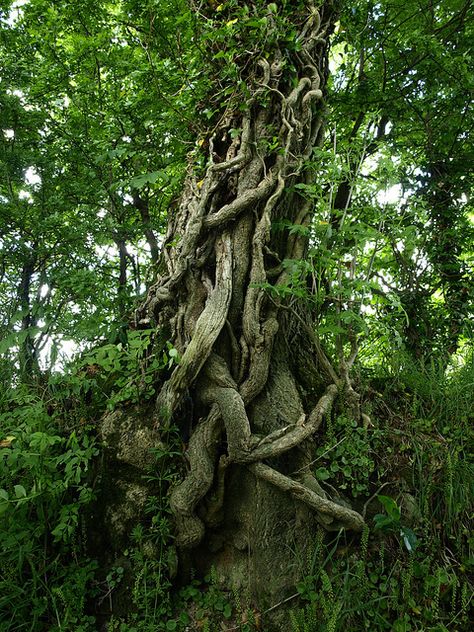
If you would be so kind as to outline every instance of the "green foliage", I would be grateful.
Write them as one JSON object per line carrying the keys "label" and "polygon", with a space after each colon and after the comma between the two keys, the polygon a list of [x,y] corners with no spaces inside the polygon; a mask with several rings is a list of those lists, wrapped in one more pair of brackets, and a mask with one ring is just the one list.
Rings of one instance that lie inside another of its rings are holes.
{"label": "green foliage", "polygon": [[339,534],[336,540],[322,546],[319,555],[314,558],[317,562],[297,588],[304,605],[290,612],[291,627],[296,632],[317,632],[329,630],[363,630],[367,629],[408,631],[423,630],[467,630],[468,614],[466,603],[459,598],[458,585],[466,581],[461,570],[451,567],[437,566],[421,551],[411,553],[407,558],[399,548],[388,552],[384,542],[376,539],[366,530],[359,552],[341,556],[340,551],[344,547]]}
{"label": "green foliage", "polygon": [[[357,548],[352,542],[341,543],[341,535],[325,546],[319,538],[303,579],[297,586],[302,604],[289,615],[292,629],[297,631],[386,629],[391,630],[469,630],[469,605],[463,594],[472,594],[471,570],[474,557],[469,525],[473,510],[472,469],[468,445],[472,432],[472,416],[471,393],[465,388],[472,376],[472,361],[469,353],[460,368],[450,370],[447,374],[432,366],[416,367],[400,354],[393,364],[404,369],[387,376],[382,396],[376,396],[372,406],[372,425],[365,429],[341,417],[328,421],[325,440],[317,450],[314,466],[322,485],[329,483],[338,490],[347,482],[349,491],[354,483],[343,474],[343,454],[359,477],[359,470],[355,465],[359,456],[371,458],[373,463],[367,476],[363,477],[365,486],[356,493],[375,526],[372,534],[366,529]],[[381,494],[379,490],[386,485],[400,492],[396,498]],[[380,378],[372,378],[372,387],[380,388]],[[358,463],[361,473],[365,471],[367,462]],[[377,421],[377,414],[385,416],[384,425]]]}
{"label": "green foliage", "polygon": [[165,630],[182,629],[189,621],[184,612],[178,619],[180,627],[175,622],[174,616],[176,611],[172,591],[172,577],[176,576],[177,564],[177,553],[173,543],[171,511],[169,505],[169,488],[180,479],[182,464],[181,442],[176,428],[170,427],[163,437],[163,446],[154,450],[155,460],[147,479],[156,488],[156,494],[147,498],[146,515],[146,523],[136,526],[131,534],[130,547],[122,553],[127,561],[127,570],[125,574],[123,567],[113,567],[107,576],[103,594],[113,602],[116,592],[119,600],[125,594],[121,592],[121,583],[126,574],[127,583],[123,590],[131,590],[131,611],[126,618],[112,617],[108,625],[108,630],[119,630],[123,632],[151,632],[157,630]]}
{"label": "green foliage", "polygon": [[366,495],[371,488],[371,484],[376,483],[381,473],[379,469],[377,455],[381,449],[384,432],[376,428],[364,428],[355,421],[339,415],[334,422],[329,422],[326,441],[317,449],[314,466],[316,477],[324,484],[325,480],[340,490],[344,490],[354,498]]}
{"label": "green foliage", "polygon": [[401,523],[401,511],[397,504],[392,498],[378,494],[377,498],[384,508],[386,512],[386,515],[376,514],[373,519],[375,523],[375,529],[387,532],[394,532],[399,533],[402,538],[406,548],[410,552],[414,550],[418,545],[418,541],[416,535],[412,530]]}
{"label": "green foliage", "polygon": [[90,387],[95,389],[105,397],[107,406],[110,410],[120,404],[131,404],[151,398],[155,393],[160,374],[166,367],[170,368],[180,360],[177,351],[169,342],[160,349],[159,345],[154,345],[155,331],[151,329],[133,331],[127,332],[126,343],[106,344],[95,348],[85,354],[75,370],[94,376],[90,383]]}
{"label": "green foliage", "polygon": [[42,629],[45,622],[49,621],[48,630],[72,629],[93,630],[93,620],[85,615],[85,601],[96,566],[94,561],[84,556],[81,511],[92,500],[91,475],[91,462],[98,453],[98,447],[92,435],[85,429],[64,434],[51,419],[43,402],[22,388],[14,396],[4,397],[0,415],[2,438],[0,450],[0,539],[2,543],[0,589],[0,626],[2,630]]}
{"label": "green foliage", "polygon": [[[127,322],[127,313],[152,277],[144,278],[141,271],[144,263],[157,260],[159,233],[163,229],[169,202],[176,196],[184,168],[184,153],[189,121],[185,114],[193,91],[188,89],[188,68],[177,63],[173,10],[186,16],[182,2],[156,4],[153,9],[156,19],[150,22],[150,11],[133,3],[102,2],[74,7],[72,3],[54,6],[43,0],[33,0],[15,9],[6,7],[0,15],[2,71],[0,98],[2,130],[0,157],[1,278],[0,329],[13,336],[30,360],[41,353],[41,363],[54,367],[58,360],[57,349],[110,335],[110,321]],[[180,43],[189,38],[189,21],[180,25]],[[174,113],[163,105],[176,92]],[[52,348],[52,358],[47,358],[45,346]],[[163,38],[169,44],[165,52],[161,45]]]}

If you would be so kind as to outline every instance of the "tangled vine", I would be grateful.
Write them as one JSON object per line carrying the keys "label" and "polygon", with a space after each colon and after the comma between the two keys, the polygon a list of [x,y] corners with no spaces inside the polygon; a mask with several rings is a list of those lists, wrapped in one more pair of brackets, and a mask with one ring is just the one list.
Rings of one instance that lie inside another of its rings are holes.
{"label": "tangled vine", "polygon": [[[172,491],[171,505],[176,521],[178,546],[192,549],[203,539],[206,523],[211,524],[225,498],[225,472],[232,463],[246,467],[256,476],[314,510],[317,520],[328,529],[361,529],[364,521],[358,513],[329,498],[310,471],[309,443],[342,390],[352,397],[357,411],[357,395],[352,389],[348,373],[356,353],[344,360],[336,371],[326,356],[305,316],[298,315],[295,325],[314,350],[313,373],[324,374],[325,387],[310,410],[305,409],[299,381],[294,373],[287,376],[297,403],[266,420],[267,431],[256,418],[258,402],[271,401],[285,338],[291,334],[282,299],[269,297],[264,286],[282,287],[289,282],[285,260],[302,260],[307,243],[301,230],[284,238],[272,230],[273,221],[284,218],[301,227],[310,225],[313,203],[299,194],[296,184],[307,184],[318,176],[306,165],[322,135],[327,67],[328,38],[333,28],[336,13],[331,1],[319,7],[290,2],[278,13],[274,4],[264,8],[265,32],[280,32],[290,23],[298,27],[292,49],[283,48],[283,37],[274,37],[263,51],[248,51],[237,60],[249,97],[239,107],[231,100],[203,146],[209,150],[204,176],[191,161],[180,203],[169,224],[162,255],[165,272],[158,278],[136,316],[139,323],[149,322],[151,316],[159,327],[167,327],[180,356],[180,362],[162,388],[156,402],[157,424],[178,413],[184,397],[191,397],[198,412],[188,447],[189,472],[184,481]],[[297,470],[283,474],[267,462],[292,451]],[[214,485],[214,505],[198,515],[197,508]],[[248,10],[258,12],[258,3],[245,3]],[[234,36],[240,38],[245,25]]]}

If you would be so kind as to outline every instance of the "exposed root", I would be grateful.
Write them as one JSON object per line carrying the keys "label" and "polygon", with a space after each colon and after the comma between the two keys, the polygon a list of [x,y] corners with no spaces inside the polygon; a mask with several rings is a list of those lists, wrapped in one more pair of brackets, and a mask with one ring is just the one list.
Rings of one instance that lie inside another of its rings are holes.
{"label": "exposed root", "polygon": [[205,220],[204,225],[207,228],[214,228],[222,225],[227,222],[233,220],[244,211],[254,207],[268,196],[271,192],[275,184],[276,178],[272,173],[255,188],[247,191],[230,203],[224,206],[216,213],[208,216]]}
{"label": "exposed root", "polygon": [[280,430],[267,436],[257,444],[246,458],[246,462],[259,461],[265,459],[273,458],[299,445],[305,440],[316,432],[320,425],[325,414],[329,412],[337,394],[337,387],[334,385],[330,385],[309,416],[307,420],[302,419],[297,426],[290,426],[286,432],[282,435]]}
{"label": "exposed root", "polygon": [[[299,482],[280,473],[258,461],[277,456],[300,445],[318,429],[324,415],[328,413],[337,393],[337,388],[334,384],[329,387],[305,422],[304,417],[296,425],[278,430],[262,439],[251,435],[250,426],[243,401],[221,359],[213,354],[206,366],[206,373],[214,377],[213,384],[200,387],[202,400],[212,406],[214,424],[219,416],[223,420],[227,436],[228,454],[221,462],[221,479],[218,485],[222,496],[224,490],[223,471],[230,463],[246,464],[254,474],[277,486],[317,511],[320,523],[327,529],[336,530],[343,528],[361,530],[364,520],[359,514],[328,499],[316,480],[306,468],[299,474]],[[209,447],[205,441],[215,441],[215,430],[206,435],[205,429],[206,421],[199,426],[193,435],[193,441],[190,445],[191,473],[172,495],[172,509],[178,519],[181,546],[195,546],[204,536],[202,521],[193,513],[198,501],[204,497],[211,486],[214,474],[214,462],[209,456]]]}
{"label": "exposed root", "polygon": [[181,362],[174,371],[170,379],[164,386],[157,400],[157,410],[166,418],[174,412],[181,396],[195,380],[211,352],[214,344],[226,321],[232,290],[232,260],[229,235],[225,233],[216,241],[216,279],[215,286],[209,297],[203,310],[196,323],[193,336],[181,359]]}

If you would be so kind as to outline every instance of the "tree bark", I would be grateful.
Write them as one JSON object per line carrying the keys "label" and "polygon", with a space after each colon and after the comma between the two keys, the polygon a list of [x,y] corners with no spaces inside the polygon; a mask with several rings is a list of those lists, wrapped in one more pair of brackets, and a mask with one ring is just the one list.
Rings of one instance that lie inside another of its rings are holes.
{"label": "tree bark", "polygon": [[157,264],[159,259],[159,248],[158,241],[152,228],[151,227],[151,222],[148,197],[141,197],[138,191],[134,189],[133,194],[133,205],[138,211],[143,224],[143,229],[150,251],[151,260],[153,264]]}
{"label": "tree bark", "polygon": [[[310,336],[311,317],[304,305],[299,306],[297,319],[286,307],[284,296],[290,285],[291,263],[303,259],[307,245],[303,230],[284,232],[274,229],[280,220],[303,229],[311,222],[312,206],[295,185],[309,183],[319,176],[307,163],[322,134],[328,66],[328,42],[337,15],[333,1],[326,1],[319,6],[290,2],[277,9],[275,4],[242,3],[255,18],[266,19],[265,50],[244,50],[245,28],[228,37],[241,46],[233,58],[248,96],[244,105],[233,100],[223,109],[212,131],[199,145],[207,151],[204,170],[202,148],[191,161],[180,204],[170,220],[163,251],[166,272],[154,283],[137,315],[138,326],[154,321],[157,327],[167,329],[181,360],[162,388],[156,402],[155,421],[158,429],[172,421],[193,426],[188,451],[190,468],[187,478],[171,492],[171,505],[176,522],[176,542],[184,559],[202,569],[213,565],[228,585],[245,589],[259,599],[277,600],[294,582],[299,570],[295,551],[304,549],[318,523],[328,529],[362,529],[362,516],[326,495],[308,467],[315,433],[348,381],[337,373],[317,343],[317,336]],[[183,399],[193,399],[193,419],[180,420]],[[285,39],[291,31],[295,40],[290,47]],[[229,14],[220,19],[232,25]],[[216,54],[215,42],[210,44],[212,56]]]}
{"label": "tree bark", "polygon": [[18,300],[22,314],[21,325],[21,330],[26,335],[20,344],[19,357],[20,372],[25,382],[31,381],[38,372],[38,367],[37,350],[34,339],[31,334],[30,329],[36,325],[36,319],[32,313],[31,298],[31,286],[37,261],[36,246],[35,242],[31,248],[31,253],[27,254],[22,268],[20,284],[18,290]]}

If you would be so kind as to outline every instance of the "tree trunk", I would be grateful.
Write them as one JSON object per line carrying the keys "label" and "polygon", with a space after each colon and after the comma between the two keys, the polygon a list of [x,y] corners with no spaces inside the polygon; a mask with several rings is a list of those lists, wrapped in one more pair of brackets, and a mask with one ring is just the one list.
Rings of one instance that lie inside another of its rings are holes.
{"label": "tree trunk", "polygon": [[150,251],[151,260],[153,264],[157,264],[159,260],[159,248],[158,241],[152,228],[151,227],[151,222],[148,197],[145,198],[141,197],[138,191],[134,189],[133,194],[133,205],[139,212],[143,225],[144,232]]}
{"label": "tree trunk", "polygon": [[[153,319],[158,328],[164,328],[180,354],[180,361],[157,397],[155,417],[158,429],[171,421],[192,427],[188,450],[189,474],[172,492],[171,504],[176,522],[176,541],[182,560],[200,568],[214,566],[227,584],[247,589],[261,601],[279,599],[294,582],[298,572],[296,551],[303,549],[318,523],[329,529],[361,529],[364,521],[356,512],[327,497],[309,469],[313,436],[344,386],[350,388],[345,366],[338,375],[324,354],[312,330],[310,316],[305,307],[290,308],[284,299],[297,264],[305,256],[306,228],[311,220],[312,206],[296,185],[311,183],[318,175],[307,163],[322,134],[329,37],[336,17],[334,3],[326,0],[320,7],[291,1],[282,6],[242,3],[238,9],[265,23],[265,49],[252,51],[243,26],[229,34],[226,51],[240,44],[232,59],[245,86],[246,103],[232,98],[209,136],[201,142],[189,170],[179,208],[170,220],[163,252],[167,272],[154,284],[137,316],[139,326]],[[181,419],[184,400],[193,402],[191,419]],[[232,19],[215,13],[212,20],[232,25]],[[275,224],[283,221],[294,230],[275,230]],[[204,171],[202,151],[207,151]]]}
{"label": "tree trunk", "polygon": [[446,334],[446,350],[449,355],[456,353],[462,333],[464,323],[469,312],[469,298],[472,292],[472,283],[465,265],[461,256],[463,248],[459,238],[460,226],[462,221],[455,202],[456,192],[452,182],[457,180],[451,176],[449,160],[433,162],[429,167],[429,180],[426,195],[429,205],[429,214],[433,225],[432,241],[428,245],[428,255],[436,272],[439,276],[447,313]]}
{"label": "tree trunk", "polygon": [[19,355],[19,359],[20,373],[25,382],[31,381],[38,372],[38,366],[37,349],[30,330],[36,325],[36,319],[32,312],[30,292],[37,261],[36,244],[32,245],[31,253],[27,255],[22,268],[20,284],[18,290],[18,301],[22,312],[21,329],[25,336],[20,344]]}

